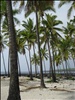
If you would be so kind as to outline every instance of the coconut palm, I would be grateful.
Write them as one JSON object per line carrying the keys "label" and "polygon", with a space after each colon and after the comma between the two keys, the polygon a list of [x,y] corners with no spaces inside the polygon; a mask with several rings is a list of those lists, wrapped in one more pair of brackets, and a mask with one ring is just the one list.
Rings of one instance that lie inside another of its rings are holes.
{"label": "coconut palm", "polygon": [[[74,46],[75,48],[75,35],[74,37],[75,31],[75,26],[73,22],[72,21],[74,20],[69,20],[71,21],[67,23],[67,27],[63,27],[63,32],[65,36],[66,41],[70,41],[68,45],[69,47],[69,55],[71,55],[73,59],[73,62],[75,58],[75,54],[73,53],[75,49]],[[72,51],[73,51],[73,52],[72,53]]]}
{"label": "coconut palm", "polygon": [[28,46],[29,55],[30,63],[30,79],[33,80],[32,75],[32,71],[31,58],[30,50],[31,48],[31,44],[33,41],[32,37],[33,39],[33,35],[24,30],[23,31],[22,30],[20,34],[23,36],[25,42],[26,40],[27,42],[28,43],[24,45]]}
{"label": "coconut palm", "polygon": [[[5,1],[1,1],[2,8],[1,11],[2,17],[5,19],[2,20],[1,18],[2,22],[1,21],[2,25],[2,34],[3,34],[7,37],[5,38],[9,38],[8,26],[8,22],[6,8],[6,2]],[[18,10],[16,8],[14,11],[13,9],[13,14],[14,24],[17,25],[15,24],[20,24],[20,22],[15,16],[17,13],[18,15]],[[9,56],[8,58],[8,77],[9,75]],[[7,45],[8,47],[9,45],[9,41],[6,42],[8,42]],[[18,68],[20,69],[20,67]],[[19,71],[20,71],[21,70],[19,70]]]}
{"label": "coconut palm", "polygon": [[71,3],[71,5],[69,9],[68,10],[67,17],[70,18],[72,11],[75,10],[75,1],[67,0],[68,1],[62,0],[60,0],[60,2],[58,6],[59,8],[63,6],[64,4]]}
{"label": "coconut palm", "polygon": [[[7,13],[4,15],[5,17],[3,21],[2,22],[2,29],[1,33],[4,34],[5,38],[6,36],[7,42],[6,43],[8,44],[6,44],[9,48],[9,39],[8,41],[9,35],[8,26]],[[20,22],[16,17],[13,17],[15,25],[18,24],[20,24]],[[14,16],[18,13],[18,10],[14,10],[13,13]],[[8,58],[8,77],[9,75],[9,71],[10,73],[9,68],[9,55]],[[20,67],[18,68],[20,69]],[[7,16],[5,16],[5,15],[6,15]],[[19,71],[20,71],[21,70],[19,70]]]}
{"label": "coconut palm", "polygon": [[[60,37],[62,36],[60,36],[58,31],[62,31],[63,30],[57,27],[56,26],[60,24],[61,24],[63,23],[59,20],[56,20],[57,15],[56,17],[56,15],[52,15],[46,14],[46,19],[43,19],[42,24],[45,26],[41,26],[40,31],[43,33],[42,39],[41,42],[42,44],[44,40],[45,42],[45,46],[47,43],[49,54],[50,68],[52,73],[53,81],[56,81],[55,75],[53,73],[52,60],[51,54],[52,56],[51,52],[51,49],[53,44],[56,43],[58,38]],[[44,32],[42,32],[42,31],[43,31]]]}
{"label": "coconut palm", "polygon": [[[29,21],[28,19],[27,24],[24,20],[23,22],[22,26],[23,24],[23,28],[24,26],[25,28],[28,32],[34,36],[33,43],[32,42],[34,55],[35,55],[35,45],[36,37],[35,26],[34,27],[33,22],[29,17]],[[35,63],[35,71],[36,69],[36,61]],[[36,75],[36,70],[35,72],[35,77]]]}
{"label": "coconut palm", "polygon": [[26,54],[26,51],[24,45],[25,45],[25,41],[21,36],[20,34],[21,30],[19,29],[20,30],[16,30],[17,36],[16,41],[17,39],[17,51],[21,54],[25,55],[26,62],[27,64],[28,72],[29,74],[29,66]]}
{"label": "coconut palm", "polygon": [[7,100],[21,100],[20,95],[19,85],[18,72],[17,57],[17,51],[16,40],[16,36],[14,28],[13,15],[12,11],[12,7],[11,0],[9,1],[6,0],[7,15],[8,20],[9,34],[9,41],[10,55],[10,65],[11,69],[10,74],[10,79],[9,94]]}
{"label": "coconut palm", "polygon": [[69,41],[65,39],[64,39],[60,42],[61,54],[62,58],[65,62],[66,72],[68,77],[68,71],[67,68],[68,70],[67,61],[69,57],[69,47],[70,41]]}
{"label": "coconut palm", "polygon": [[36,39],[36,35],[34,29],[33,22],[30,18],[29,21],[28,19],[26,23],[24,20],[22,25],[25,29],[20,32],[20,36],[21,34],[22,36],[23,37],[25,42],[26,42],[28,43],[24,45],[26,46],[27,44],[29,52],[30,64],[30,79],[32,79],[32,71],[31,58],[30,50],[32,45],[33,45]]}

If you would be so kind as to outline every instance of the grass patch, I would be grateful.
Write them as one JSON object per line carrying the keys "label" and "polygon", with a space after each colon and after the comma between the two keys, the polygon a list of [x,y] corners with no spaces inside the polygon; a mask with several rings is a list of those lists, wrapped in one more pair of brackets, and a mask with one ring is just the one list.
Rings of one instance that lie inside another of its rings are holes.
{"label": "grass patch", "polygon": [[68,77],[68,80],[75,80],[75,77]]}

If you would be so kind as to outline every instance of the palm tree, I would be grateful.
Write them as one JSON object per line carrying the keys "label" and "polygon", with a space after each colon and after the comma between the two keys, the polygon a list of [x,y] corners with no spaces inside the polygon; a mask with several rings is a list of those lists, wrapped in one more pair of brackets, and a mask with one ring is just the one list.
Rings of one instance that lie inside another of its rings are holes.
{"label": "palm tree", "polygon": [[[1,1],[1,8],[2,8],[0,13],[2,14],[1,20],[2,22],[1,21],[2,25],[2,34],[3,34],[7,37],[5,38],[9,38],[8,24],[7,14],[6,9],[6,2],[5,1]],[[20,24],[20,22],[15,16],[17,13],[18,15],[18,9],[14,9],[16,10],[13,10],[13,18],[15,26],[16,24]],[[9,55],[8,57],[8,77],[9,75]],[[9,46],[9,41],[7,39],[7,46]],[[2,21],[3,16],[4,18]],[[20,70],[20,67],[19,68]]]}
{"label": "palm tree", "polygon": [[68,1],[62,0],[61,0],[58,6],[59,8],[63,6],[64,4],[71,3],[71,6],[68,10],[67,17],[70,18],[72,11],[75,10],[75,1],[67,0]]}
{"label": "palm tree", "polygon": [[17,51],[16,40],[16,36],[14,26],[13,18],[12,7],[11,0],[9,1],[6,0],[7,15],[8,20],[9,34],[9,41],[10,55],[10,65],[11,69],[10,74],[10,81],[9,92],[8,99],[6,100],[21,100],[20,96],[19,81],[18,76],[18,72],[17,57]]}
{"label": "palm tree", "polygon": [[36,34],[34,32],[34,28],[33,23],[31,19],[29,19],[26,23],[24,20],[22,25],[25,29],[20,32],[20,36],[21,34],[22,36],[23,37],[25,42],[26,42],[28,43],[24,45],[26,46],[27,44],[29,52],[30,66],[30,79],[32,80],[33,79],[32,76],[32,71],[31,58],[30,50],[32,45],[33,45],[36,39]]}
{"label": "palm tree", "polygon": [[41,87],[45,88],[45,86],[43,76],[42,61],[40,49],[40,43],[39,39],[40,41],[39,37],[38,24],[38,15],[37,14],[38,10],[37,1],[35,1],[35,5],[36,17],[36,32],[38,44],[38,49],[40,60],[40,71],[41,83]]}
{"label": "palm tree", "polygon": [[[69,59],[72,57],[74,62],[74,59],[72,54],[74,54],[72,51],[74,51],[75,49],[74,49],[75,46],[74,46],[74,43],[75,43],[74,41],[75,41],[74,34],[75,34],[75,28],[74,27],[75,27],[75,25],[72,23],[72,20],[70,20],[70,22],[67,23],[67,27],[63,27],[63,32],[65,37],[65,42],[67,47],[66,50],[67,50],[69,57]],[[68,44],[67,43],[68,43]],[[68,45],[68,46],[67,45]],[[68,50],[67,49],[68,49]]]}
{"label": "palm tree", "polygon": [[65,62],[66,72],[66,77],[68,77],[68,68],[67,61],[69,57],[69,46],[70,42],[69,39],[62,39],[60,42],[60,47],[59,48],[61,52],[62,60],[66,61]]}
{"label": "palm tree", "polygon": [[[26,55],[25,46],[24,48],[25,42],[25,41],[21,36],[20,34],[21,30],[19,28],[17,31],[16,29],[17,36],[16,41],[17,39],[17,49],[18,53],[25,55],[26,63],[27,63],[28,73],[29,71],[29,66],[28,61]],[[20,69],[20,67],[18,68]],[[19,71],[20,71],[21,70],[19,70]]]}
{"label": "palm tree", "polygon": [[[45,47],[47,43],[49,54],[50,67],[53,80],[53,81],[57,81],[56,80],[55,76],[53,72],[52,61],[52,57],[51,54],[52,56],[51,51],[51,47],[54,47],[52,45],[58,41],[58,39],[57,41],[58,37],[62,37],[60,36],[58,31],[62,31],[63,30],[59,28],[55,26],[57,26],[58,25],[63,23],[59,20],[56,20],[57,15],[56,17],[56,15],[52,15],[46,14],[46,19],[43,19],[42,24],[45,26],[41,26],[41,27],[40,31],[44,34],[42,37],[41,43],[43,43],[44,40],[45,42]],[[43,31],[44,32],[42,32],[42,31]]]}
{"label": "palm tree", "polygon": [[[28,33],[32,34],[34,38],[33,39],[32,43],[33,47],[33,51],[35,55],[35,44],[36,38],[36,34],[35,30],[36,32],[35,27],[33,24],[33,23],[32,19],[28,18],[30,19],[26,22],[24,20],[22,25],[28,32]],[[35,70],[36,68],[36,61],[35,63]],[[35,71],[35,75],[36,77],[36,73]]]}

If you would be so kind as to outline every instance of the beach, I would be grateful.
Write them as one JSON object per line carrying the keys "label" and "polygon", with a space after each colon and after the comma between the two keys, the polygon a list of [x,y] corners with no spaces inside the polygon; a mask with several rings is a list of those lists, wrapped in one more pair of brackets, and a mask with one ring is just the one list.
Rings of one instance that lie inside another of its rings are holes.
{"label": "beach", "polygon": [[[70,80],[62,79],[62,78],[57,82],[56,83],[50,82],[52,83],[48,82],[49,80],[49,78],[44,78],[45,83],[46,87],[47,88],[42,89],[41,87],[40,89],[40,79],[36,78],[35,77],[33,81],[29,80],[29,77],[21,76],[23,77],[19,77],[20,90],[21,100],[75,100],[75,80]],[[7,77],[5,78],[1,77],[1,100],[7,100],[9,89],[9,80],[11,80]]]}

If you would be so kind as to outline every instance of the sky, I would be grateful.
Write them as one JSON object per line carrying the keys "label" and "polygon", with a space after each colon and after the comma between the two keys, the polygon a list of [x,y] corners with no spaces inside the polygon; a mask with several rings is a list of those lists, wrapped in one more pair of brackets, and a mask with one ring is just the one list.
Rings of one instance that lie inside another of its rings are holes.
{"label": "sky", "polygon": [[[56,13],[54,13],[51,11],[46,11],[46,13],[52,14],[50,13],[57,15],[57,19],[61,20],[63,23],[63,26],[66,26],[67,25],[67,21],[69,21],[67,17],[67,12],[71,4],[64,5],[60,8],[58,8],[59,1],[55,1],[55,5],[54,6],[56,10]],[[22,72],[28,72],[27,65],[26,66],[25,56],[24,55],[20,55],[19,53],[19,57],[21,69]],[[35,25],[35,19],[36,21],[35,17],[35,13],[33,13],[27,18],[24,17],[24,12],[26,11],[22,11],[21,14],[15,16],[20,20],[21,24],[23,20],[25,21],[30,18],[32,18],[34,22]],[[6,49],[3,50],[4,57],[6,69],[7,71],[8,65],[8,54],[9,50],[7,46]],[[1,55],[1,72],[4,72],[4,68],[2,54]],[[20,25],[18,25],[17,24],[16,29],[20,29],[18,28],[22,29],[24,28]],[[75,14],[74,10],[71,15],[70,19],[72,19]],[[28,51],[26,51],[26,53],[28,61],[29,61],[29,59],[28,54],[29,56]],[[48,60],[47,62],[45,62],[47,66],[47,69],[49,69],[48,65],[49,66]],[[61,29],[62,25],[59,26]],[[34,65],[33,67],[33,72],[34,70]],[[32,55],[32,51],[31,49],[31,53]],[[62,33],[61,35],[63,35]],[[73,64],[73,63],[72,62],[72,64]],[[38,66],[38,68],[39,68],[39,67]]]}

